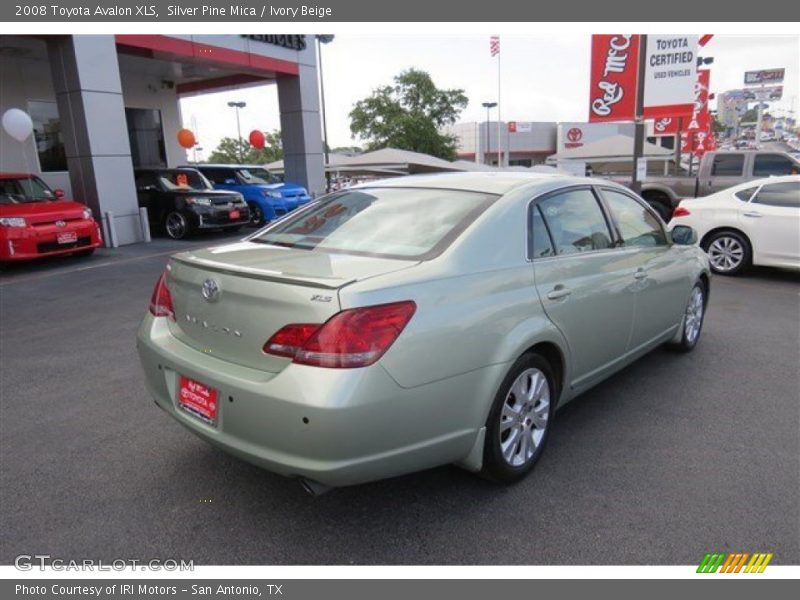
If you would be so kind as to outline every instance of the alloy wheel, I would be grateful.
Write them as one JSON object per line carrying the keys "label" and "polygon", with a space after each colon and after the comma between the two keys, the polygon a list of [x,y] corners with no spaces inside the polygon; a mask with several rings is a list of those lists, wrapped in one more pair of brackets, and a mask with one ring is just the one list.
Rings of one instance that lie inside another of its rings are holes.
{"label": "alloy wheel", "polygon": [[172,212],[167,216],[166,223],[166,229],[169,236],[174,239],[182,239],[186,234],[188,230],[188,224],[185,217],[181,214],[177,212]]}
{"label": "alloy wheel", "polygon": [[538,369],[530,368],[523,371],[516,379],[510,388],[500,413],[500,447],[503,458],[507,464],[513,467],[520,467],[530,461],[543,439],[548,425],[550,406],[550,387],[544,373]]}
{"label": "alloy wheel", "polygon": [[740,241],[734,237],[725,235],[717,238],[709,245],[708,252],[709,260],[716,270],[723,273],[732,271],[740,267],[745,255],[745,250]]}
{"label": "alloy wheel", "polygon": [[703,320],[704,306],[704,301],[703,292],[699,286],[695,286],[692,290],[690,298],[685,311],[684,328],[685,338],[689,345],[694,345],[699,335]]}

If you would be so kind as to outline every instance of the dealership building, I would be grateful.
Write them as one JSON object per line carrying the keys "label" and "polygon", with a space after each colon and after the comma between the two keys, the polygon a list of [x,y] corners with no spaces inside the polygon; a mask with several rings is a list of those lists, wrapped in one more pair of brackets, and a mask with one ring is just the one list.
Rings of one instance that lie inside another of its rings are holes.
{"label": "dealership building", "polygon": [[489,121],[482,122],[461,122],[443,130],[457,139],[457,158],[495,166],[518,166],[527,167],[544,163],[547,156],[554,153],[556,148],[556,134],[557,126],[555,122],[505,122]]}
{"label": "dealership building", "polygon": [[265,84],[277,84],[286,179],[304,185],[312,194],[322,192],[325,188],[315,40],[311,35],[105,35],[23,36],[1,35],[0,40],[0,114],[13,107],[28,112],[34,122],[34,135],[20,143],[5,132],[0,133],[0,172],[33,172],[51,186],[90,206],[103,225],[106,242],[112,246],[136,243],[146,239],[146,225],[140,217],[134,181],[135,167],[173,167],[186,163],[186,151],[177,143],[176,134],[183,126],[179,103],[180,97]]}

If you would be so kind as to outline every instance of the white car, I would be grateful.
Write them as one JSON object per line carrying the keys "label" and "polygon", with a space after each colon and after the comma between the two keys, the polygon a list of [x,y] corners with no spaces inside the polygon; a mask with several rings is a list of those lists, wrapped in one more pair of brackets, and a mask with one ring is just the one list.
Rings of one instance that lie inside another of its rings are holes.
{"label": "white car", "polygon": [[735,186],[709,196],[681,201],[675,211],[669,225],[689,225],[697,231],[700,246],[708,253],[712,270],[718,274],[732,275],[740,273],[750,265],[760,265],[800,269],[800,175],[790,175],[756,180]]}

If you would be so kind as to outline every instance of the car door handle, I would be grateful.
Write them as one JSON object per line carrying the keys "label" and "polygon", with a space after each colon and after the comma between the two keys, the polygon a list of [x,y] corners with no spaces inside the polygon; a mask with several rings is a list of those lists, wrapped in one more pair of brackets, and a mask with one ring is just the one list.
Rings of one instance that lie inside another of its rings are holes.
{"label": "car door handle", "polygon": [[746,212],[742,213],[744,217],[759,218],[762,216],[760,212],[748,211],[750,212]]}
{"label": "car door handle", "polygon": [[643,269],[639,269],[635,272],[634,276],[637,280],[646,278],[648,276],[647,272]]}
{"label": "car door handle", "polygon": [[547,293],[547,298],[553,300],[564,298],[568,296],[572,293],[572,290],[563,286],[559,284],[554,289]]}

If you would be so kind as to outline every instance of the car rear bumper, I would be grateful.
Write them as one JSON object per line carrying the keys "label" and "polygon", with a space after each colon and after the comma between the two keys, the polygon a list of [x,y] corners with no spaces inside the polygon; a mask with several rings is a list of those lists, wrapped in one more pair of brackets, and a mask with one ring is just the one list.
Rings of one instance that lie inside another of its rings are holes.
{"label": "car rear bumper", "polygon": [[[102,245],[102,238],[98,224],[92,219],[65,221],[65,226],[60,227],[54,224],[33,225],[22,228],[0,228],[0,261],[19,261],[30,260],[43,257],[61,255],[93,249]],[[74,242],[59,242],[59,237],[67,235],[75,238]]]}
{"label": "car rear bumper", "polygon": [[[301,477],[330,486],[345,486],[393,476],[463,460],[470,452],[485,418],[484,403],[470,400],[486,376],[498,376],[507,365],[498,365],[409,390],[398,385],[379,363],[363,369],[329,369],[291,364],[276,374],[236,365],[187,346],[170,334],[165,318],[155,318],[148,314],[139,329],[137,345],[148,389],[160,407],[196,435],[238,457],[273,472],[290,477]],[[176,399],[181,374],[219,391],[217,426],[209,425],[182,409]]]}

